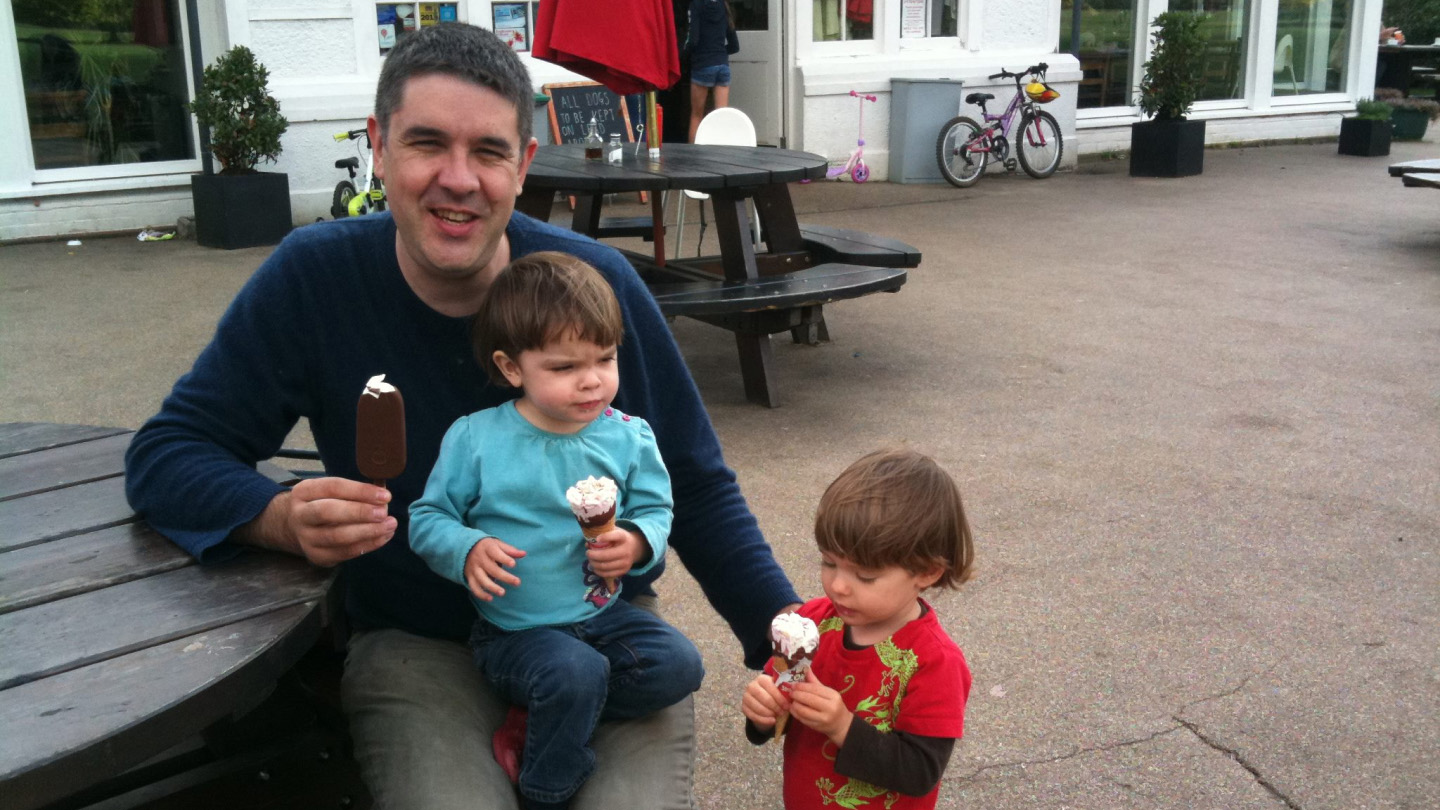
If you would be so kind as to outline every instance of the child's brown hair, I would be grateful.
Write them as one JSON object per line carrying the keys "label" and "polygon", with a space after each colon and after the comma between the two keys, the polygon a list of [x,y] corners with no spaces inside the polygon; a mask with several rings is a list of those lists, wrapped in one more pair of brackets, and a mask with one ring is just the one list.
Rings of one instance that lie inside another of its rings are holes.
{"label": "child's brown hair", "polygon": [[507,387],[509,383],[494,362],[493,353],[499,350],[515,361],[523,351],[541,349],[548,343],[572,332],[578,338],[602,346],[619,346],[623,333],[623,321],[619,304],[609,284],[597,270],[587,263],[569,254],[547,251],[527,255],[513,261],[496,276],[472,324],[472,347],[481,366],[495,384]]}
{"label": "child's brown hair", "polygon": [[913,574],[927,573],[939,565],[943,570],[934,587],[956,587],[969,578],[974,557],[972,538],[957,484],[931,457],[906,449],[873,451],[854,462],[831,483],[820,500],[815,523],[815,537],[820,550],[873,570],[898,565]]}

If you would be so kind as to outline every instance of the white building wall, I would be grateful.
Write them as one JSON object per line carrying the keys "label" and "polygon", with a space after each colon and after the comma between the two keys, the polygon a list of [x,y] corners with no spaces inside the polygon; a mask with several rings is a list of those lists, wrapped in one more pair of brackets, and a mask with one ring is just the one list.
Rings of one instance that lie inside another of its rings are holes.
{"label": "white building wall", "polygon": [[[1136,110],[1077,111],[1074,102],[1080,71],[1073,56],[1053,53],[1061,25],[1059,0],[960,0],[960,37],[905,41],[890,18],[899,0],[876,0],[876,40],[864,43],[814,43],[810,2],[787,7],[785,36],[791,77],[785,102],[787,145],[843,160],[856,145],[858,101],[848,95],[851,89],[880,97],[864,111],[865,156],[875,179],[889,177],[891,77],[959,79],[965,92],[988,91],[998,96],[990,109],[1001,110],[1013,85],[988,81],[987,74],[1044,61],[1051,65],[1049,80],[1064,95],[1048,107],[1066,134],[1064,166],[1072,165],[1079,154],[1129,149],[1129,124],[1140,118]],[[227,0],[201,4],[203,50],[207,63],[233,44],[247,44],[271,71],[271,87],[290,123],[278,164],[260,168],[288,173],[296,224],[328,216],[332,190],[343,175],[333,161],[356,154],[353,142],[335,143],[333,133],[362,125],[370,110],[381,61],[376,41],[373,0]],[[0,240],[139,228],[168,224],[190,213],[189,177],[198,167],[98,180],[82,178],[35,185],[29,160],[0,164]],[[1382,0],[1357,0],[1359,11],[1352,44],[1349,84],[1345,93],[1300,101],[1269,98],[1268,70],[1274,55],[1254,44],[1248,100],[1195,111],[1207,121],[1207,142],[1220,143],[1335,136],[1341,115],[1372,88]],[[1257,0],[1252,43],[1272,42],[1278,0]],[[523,55],[537,89],[549,82],[580,81],[582,77]],[[14,50],[0,54],[0,90],[20,89]],[[22,122],[0,120],[0,142],[23,150],[28,135]],[[490,0],[461,0],[461,19],[488,26]],[[15,42],[8,3],[0,6],[0,38]],[[1147,20],[1166,7],[1168,0],[1141,0],[1140,16]],[[955,110],[976,116],[977,109]]]}

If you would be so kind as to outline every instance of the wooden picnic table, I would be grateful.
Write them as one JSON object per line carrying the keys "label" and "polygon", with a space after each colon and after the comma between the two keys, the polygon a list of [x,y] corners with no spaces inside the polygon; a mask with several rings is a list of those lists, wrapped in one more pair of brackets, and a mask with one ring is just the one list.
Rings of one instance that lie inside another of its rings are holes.
{"label": "wooden picnic table", "polygon": [[1377,58],[1380,64],[1376,80],[1376,87],[1389,87],[1399,90],[1403,95],[1408,96],[1413,80],[1415,64],[1421,60],[1434,61],[1440,58],[1440,45],[1379,45],[1377,53]]}
{"label": "wooden picnic table", "polygon": [[[123,455],[130,442],[130,430],[40,423],[0,423],[0,619],[0,797],[10,810],[40,808],[114,777],[197,734],[221,718],[254,705],[321,635],[323,609],[334,575],[289,555],[255,551],[205,568],[134,515],[124,496]],[[286,475],[272,466],[267,474]]]}
{"label": "wooden picnic table", "polygon": [[1440,159],[1422,159],[1392,164],[1386,168],[1390,176],[1401,178],[1403,185],[1407,187],[1440,188]]}
{"label": "wooden picnic table", "polygon": [[[655,209],[647,226],[658,243],[655,257],[623,251],[644,278],[665,315],[693,317],[734,332],[746,394],[749,400],[775,408],[779,403],[770,340],[772,334],[790,330],[797,340],[811,334],[810,343],[823,338],[823,304],[877,292],[898,290],[920,258],[918,251],[898,242],[852,231],[812,228],[798,222],[788,187],[793,182],[825,179],[827,159],[814,153],[764,147],[665,143],[659,161],[650,159],[644,149],[625,148],[620,165],[585,159],[582,145],[541,146],[528,172],[516,209],[540,219],[549,219],[556,191],[577,197],[572,220],[573,230],[597,238],[635,234],[633,227],[611,230],[599,214],[606,194],[650,191]],[[685,189],[707,192],[713,205],[720,255],[682,260],[664,257],[660,194]],[[760,220],[764,250],[751,239],[748,208],[753,199]]]}

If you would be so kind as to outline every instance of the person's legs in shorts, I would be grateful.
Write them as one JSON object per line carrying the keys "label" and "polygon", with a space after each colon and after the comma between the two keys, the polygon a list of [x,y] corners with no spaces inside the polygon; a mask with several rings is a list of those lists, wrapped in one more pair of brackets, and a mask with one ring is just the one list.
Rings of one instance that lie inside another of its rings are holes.
{"label": "person's legs in shorts", "polygon": [[690,142],[694,142],[697,129],[706,112],[706,104],[713,90],[715,108],[728,106],[729,85],[731,81],[731,73],[728,63],[695,69],[691,72],[690,121]]}

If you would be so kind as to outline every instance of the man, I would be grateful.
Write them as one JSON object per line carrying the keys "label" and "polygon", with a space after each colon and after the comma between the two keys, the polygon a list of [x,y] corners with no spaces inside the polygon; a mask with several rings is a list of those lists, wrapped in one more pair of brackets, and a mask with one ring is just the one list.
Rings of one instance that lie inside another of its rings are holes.
{"label": "man", "polygon": [[[463,589],[432,574],[406,542],[408,506],[422,491],[445,431],[456,418],[515,396],[490,385],[469,350],[469,322],[495,275],[514,257],[548,249],[572,253],[600,269],[615,290],[626,321],[617,407],[651,422],[673,482],[676,514],[670,543],[743,644],[746,664],[757,669],[769,655],[768,620],[798,599],[770,552],[735,482],[667,326],[635,272],[615,250],[513,212],[536,146],[530,131],[531,83],[516,55],[485,29],[450,23],[411,34],[387,56],[368,127],[391,212],[302,228],[289,236],[237,295],[210,344],[134,440],[127,456],[128,496],[150,524],[204,561],[223,559],[254,545],[302,555],[318,565],[344,565],[351,636],[342,694],[361,766],[380,807],[516,807],[516,792],[491,756],[491,737],[507,710],[483,682],[464,644],[474,616]],[[646,719],[601,725],[595,735],[597,770],[572,803],[573,808],[688,807],[694,742],[693,703],[688,700]],[[355,462],[355,405],[366,380],[381,373],[405,395],[409,454],[406,470],[385,489],[363,481]],[[254,462],[272,456],[299,418],[307,418],[329,475],[283,489],[254,472]],[[641,603],[652,600],[651,576],[626,578],[623,593]]]}

